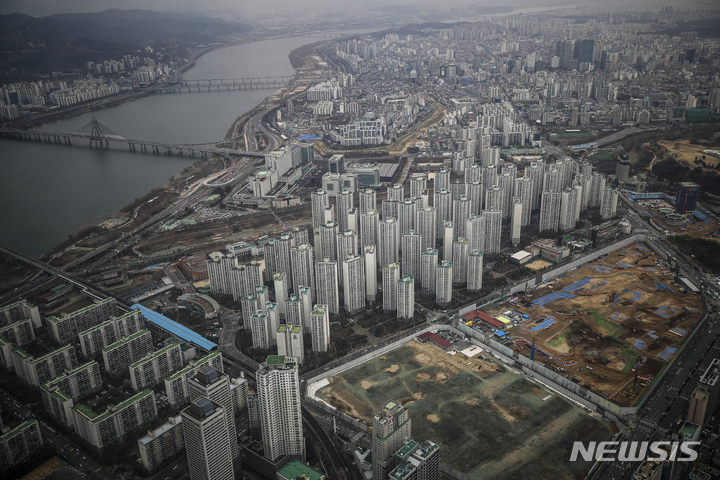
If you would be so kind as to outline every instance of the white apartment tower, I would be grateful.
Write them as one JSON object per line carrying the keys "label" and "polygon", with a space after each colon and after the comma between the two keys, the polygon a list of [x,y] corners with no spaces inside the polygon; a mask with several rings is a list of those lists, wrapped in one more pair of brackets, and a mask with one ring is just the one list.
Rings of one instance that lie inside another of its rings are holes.
{"label": "white apartment tower", "polygon": [[436,274],[438,262],[438,250],[429,248],[423,252],[421,259],[421,277],[420,281],[422,289],[421,291],[423,296],[434,296],[436,285]]}
{"label": "white apartment tower", "polygon": [[396,286],[400,278],[400,265],[396,263],[389,263],[383,267],[382,281],[383,299],[383,310],[388,311],[397,310],[397,291]]}
{"label": "white apartment tower", "polygon": [[413,277],[405,276],[398,281],[397,286],[397,318],[405,319],[409,319],[413,318],[414,312],[414,305],[415,301],[414,294],[415,286]]}
{"label": "white apartment tower", "polygon": [[375,190],[371,189],[364,189],[359,192],[359,214],[361,215],[371,210],[375,210],[377,205],[377,199]]}
{"label": "white apartment tower", "polygon": [[365,279],[364,258],[357,255],[353,255],[346,257],[343,261],[343,270],[344,308],[348,314],[353,314],[365,308],[365,292],[366,284]]}
{"label": "white apartment tower", "polygon": [[502,213],[498,210],[492,209],[483,211],[483,215],[485,226],[485,247],[483,253],[490,255],[500,253],[501,239]]}
{"label": "white apartment tower", "polygon": [[512,202],[511,229],[511,241],[514,246],[518,245],[520,241],[521,235],[522,220],[524,208],[523,200],[519,197],[513,197]]}
{"label": "white apartment tower", "polygon": [[409,233],[402,236],[402,259],[401,266],[402,276],[409,276],[415,278],[420,278],[420,258],[422,250],[422,237],[411,230]]}
{"label": "white apartment tower", "polygon": [[374,303],[377,295],[377,266],[376,245],[366,245],[364,248],[365,274],[366,284],[366,289],[365,293],[367,302]]}
{"label": "white apartment tower", "polygon": [[467,281],[467,289],[471,291],[478,291],[482,289],[483,259],[483,253],[477,250],[473,250],[470,254],[468,258]]}
{"label": "white apartment tower", "polygon": [[454,226],[452,221],[444,221],[443,246],[442,244],[443,252],[443,261],[452,261],[452,248],[454,237]]}
{"label": "white apartment tower", "polygon": [[321,189],[315,192],[312,192],[311,197],[312,216],[313,222],[313,228],[317,228],[326,223],[325,218],[325,208],[329,206],[329,196],[327,192]]}
{"label": "white apartment tower", "polygon": [[567,187],[562,191],[559,217],[558,224],[559,229],[563,232],[573,230],[575,229],[578,206],[578,191],[571,187]]}
{"label": "white apartment tower", "polygon": [[421,249],[434,248],[437,236],[436,233],[436,209],[432,206],[425,206],[417,212],[416,231],[421,237],[422,240]]}
{"label": "white apartment tower", "polygon": [[469,219],[471,212],[471,204],[470,200],[466,195],[462,195],[459,199],[453,202],[453,222],[454,230],[453,235],[455,240],[466,237],[467,221]]}
{"label": "white apartment tower", "polygon": [[460,237],[453,245],[453,276],[452,283],[458,285],[465,284],[467,281],[467,261],[469,253],[467,239]]}
{"label": "white apartment tower", "polygon": [[452,290],[453,268],[452,262],[443,261],[437,266],[436,275],[436,303],[443,305],[449,304],[452,298]]}
{"label": "white apartment tower", "polygon": [[327,305],[315,305],[311,314],[310,320],[312,344],[312,350],[317,353],[324,352],[328,349],[330,341],[329,311]]}
{"label": "white apartment tower", "polygon": [[539,228],[539,232],[550,231],[558,231],[559,216],[561,204],[561,193],[553,190],[545,190],[542,194]]}
{"label": "white apartment tower", "polygon": [[322,262],[317,262],[315,268],[316,272],[317,300],[318,304],[326,305],[330,312],[334,314],[339,314],[339,295],[337,262],[325,258]]}
{"label": "white apartment tower", "polygon": [[305,460],[305,448],[303,436],[300,389],[297,364],[295,358],[282,356],[269,356],[266,362],[262,363],[256,373],[256,379],[258,395],[258,406],[265,457],[272,462],[284,455]]}
{"label": "white apartment tower", "polygon": [[399,226],[395,218],[388,218],[379,222],[378,254],[379,264],[381,267],[391,263],[399,262],[399,245],[400,241],[399,230]]}

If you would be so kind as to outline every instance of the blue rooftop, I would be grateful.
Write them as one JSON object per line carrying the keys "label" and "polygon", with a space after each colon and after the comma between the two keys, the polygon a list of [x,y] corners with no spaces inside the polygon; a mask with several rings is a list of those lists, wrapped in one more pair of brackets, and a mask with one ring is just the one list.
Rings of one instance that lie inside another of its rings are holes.
{"label": "blue rooftop", "polygon": [[211,351],[219,346],[208,340],[199,334],[176,322],[150,309],[139,304],[134,304],[131,308],[140,310],[143,315],[147,320],[170,333],[170,334],[197,346],[207,351]]}

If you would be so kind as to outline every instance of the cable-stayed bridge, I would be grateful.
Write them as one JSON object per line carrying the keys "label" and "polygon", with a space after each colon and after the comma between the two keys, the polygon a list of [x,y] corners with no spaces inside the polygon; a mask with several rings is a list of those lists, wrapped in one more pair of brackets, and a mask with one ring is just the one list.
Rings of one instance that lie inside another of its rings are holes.
{"label": "cable-stayed bridge", "polygon": [[239,150],[223,146],[230,144],[232,140],[200,144],[185,144],[129,139],[117,134],[94,119],[74,133],[63,133],[32,130],[22,130],[6,128],[0,128],[0,138],[5,138],[56,144],[61,145],[81,145],[85,144],[91,148],[108,148],[112,145],[114,146],[127,145],[129,151],[159,154],[180,155],[187,154],[193,156],[197,153],[202,157],[215,154],[243,156],[264,157],[264,153]]}

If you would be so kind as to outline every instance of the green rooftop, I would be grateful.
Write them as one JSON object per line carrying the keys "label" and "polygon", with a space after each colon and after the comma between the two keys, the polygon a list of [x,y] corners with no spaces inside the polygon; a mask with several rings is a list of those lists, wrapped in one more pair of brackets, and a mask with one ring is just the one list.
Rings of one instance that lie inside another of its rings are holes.
{"label": "green rooftop", "polygon": [[152,391],[149,389],[145,389],[127,399],[116,406],[108,405],[107,409],[102,414],[98,414],[92,411],[90,408],[83,404],[76,405],[73,409],[88,419],[96,423],[106,419],[112,415],[121,411],[129,406],[139,399],[148,395],[152,395]]}
{"label": "green rooftop", "polygon": [[403,459],[413,451],[417,445],[416,441],[410,440],[406,445],[397,452],[397,456],[401,459]]}
{"label": "green rooftop", "polygon": [[141,336],[147,333],[147,334],[151,333],[146,329],[138,332],[126,338],[112,344],[103,349],[103,351],[108,352],[112,350]]}
{"label": "green rooftop", "polygon": [[154,358],[180,345],[177,341],[173,341],[172,343],[156,351],[150,353],[143,358],[130,365],[131,369],[146,362],[150,361]]}
{"label": "green rooftop", "polygon": [[38,421],[33,418],[26,421],[17,427],[11,430],[0,437],[0,442],[3,442],[21,433],[34,424]]}
{"label": "green rooftop", "polygon": [[288,480],[304,479],[311,480],[321,480],[325,478],[324,474],[297,460],[295,460],[287,464],[277,472],[280,476]]}
{"label": "green rooftop", "polygon": [[285,362],[285,356],[281,355],[278,355],[274,356],[268,356],[267,361],[267,365],[283,365]]}

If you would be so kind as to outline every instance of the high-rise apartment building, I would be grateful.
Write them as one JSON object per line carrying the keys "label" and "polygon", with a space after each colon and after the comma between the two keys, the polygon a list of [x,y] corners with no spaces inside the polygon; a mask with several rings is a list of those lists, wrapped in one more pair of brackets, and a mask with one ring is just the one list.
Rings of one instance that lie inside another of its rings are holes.
{"label": "high-rise apartment building", "polygon": [[396,263],[392,262],[383,267],[382,279],[383,301],[383,310],[388,311],[397,310],[397,290],[396,286],[400,278],[400,265]]}
{"label": "high-rise apartment building", "polygon": [[390,263],[396,263],[399,259],[399,249],[400,239],[398,222],[394,217],[388,219],[384,219],[379,222],[378,254],[379,264],[382,267]]}
{"label": "high-rise apartment building", "polygon": [[337,214],[339,229],[342,232],[348,229],[348,210],[352,209],[354,205],[354,195],[350,190],[344,189],[336,195]]}
{"label": "high-rise apartment building", "polygon": [[398,220],[400,232],[400,235],[404,235],[415,229],[415,223],[418,209],[417,205],[413,199],[408,198],[398,203]]}
{"label": "high-rise apartment building", "polygon": [[539,226],[538,228],[539,232],[553,231],[554,232],[558,231],[559,218],[561,203],[561,193],[553,190],[545,190],[542,194],[541,208]]}
{"label": "high-rise apartment building", "polygon": [[278,327],[277,336],[278,354],[281,355],[297,358],[298,363],[300,364],[304,363],[304,354],[303,331],[303,326],[289,325],[281,325]]}
{"label": "high-rise apartment building", "polygon": [[379,212],[373,209],[370,209],[365,212],[360,214],[359,226],[360,236],[360,246],[373,245],[378,246],[379,224],[380,221],[379,216]]}
{"label": "high-rise apartment building", "polygon": [[511,228],[511,243],[515,246],[519,244],[521,236],[522,219],[524,207],[523,203],[522,198],[517,197],[513,197],[512,202]]}
{"label": "high-rise apartment building", "polygon": [[483,253],[477,250],[472,250],[468,258],[467,279],[467,289],[471,291],[477,291],[482,289],[483,265]]}
{"label": "high-rise apartment building", "polygon": [[266,362],[262,363],[256,373],[256,381],[257,385],[262,436],[265,457],[272,462],[276,460],[283,455],[298,458],[304,461],[305,453],[302,424],[301,403],[300,389],[297,364],[295,358],[282,356],[269,356]]}
{"label": "high-rise apartment building", "polygon": [[315,267],[317,292],[317,302],[328,307],[330,313],[339,314],[339,298],[338,271],[337,262],[325,258],[323,261],[317,262]]}
{"label": "high-rise apartment building", "polygon": [[353,314],[365,308],[366,303],[365,298],[365,263],[364,258],[358,255],[351,255],[346,257],[342,263],[343,267],[343,281],[344,303],[344,308],[348,314]]}
{"label": "high-rise apartment building", "polygon": [[436,187],[434,194],[434,206],[436,210],[436,232],[437,238],[441,238],[444,232],[443,226],[445,221],[452,221],[452,199],[449,190],[443,188],[439,191]]}
{"label": "high-rise apartment building", "polygon": [[359,214],[361,215],[371,210],[375,210],[377,205],[377,199],[375,190],[371,189],[364,189],[359,191]]}
{"label": "high-rise apartment building", "polygon": [[180,343],[176,341],[172,341],[171,343],[160,349],[151,353],[139,360],[133,363],[129,366],[130,376],[134,391],[137,391],[149,387],[153,387],[169,375],[183,366],[183,358]]}
{"label": "high-rise apartment building", "polygon": [[516,180],[515,185],[515,196],[521,199],[523,210],[521,217],[520,226],[523,227],[530,224],[532,210],[533,188],[533,182],[531,178],[527,176],[525,176]]}
{"label": "high-rise apartment building", "polygon": [[422,253],[421,260],[421,274],[420,281],[422,289],[421,291],[423,296],[434,296],[436,285],[436,274],[438,262],[438,250],[429,248]]}
{"label": "high-rise apartment building", "polygon": [[5,472],[11,468],[30,461],[37,455],[41,454],[43,442],[38,421],[32,417],[14,428],[3,431],[0,437],[0,472]]}
{"label": "high-rise apartment building", "polygon": [[196,360],[191,360],[187,366],[165,378],[165,390],[169,404],[172,408],[176,409],[188,403],[190,398],[188,383],[190,379],[194,377],[197,371],[204,366],[211,366],[218,371],[223,371],[222,354],[218,351],[213,351],[207,355]]}
{"label": "high-rise apartment building", "polygon": [[231,447],[231,443],[237,443],[236,439],[231,439],[227,428],[224,407],[204,397],[199,397],[181,412],[183,433],[186,449],[189,473],[191,480],[234,480],[233,458]]}
{"label": "high-rise apartment building", "polygon": [[333,261],[337,261],[338,258],[337,253],[337,246],[338,224],[335,222],[327,222],[327,223],[319,227],[319,249],[316,243],[316,249],[318,250],[317,258],[328,258]]}
{"label": "high-rise apartment building", "polygon": [[373,480],[386,480],[390,472],[395,466],[397,462],[395,454],[411,437],[411,421],[407,410],[404,406],[389,400],[373,418],[372,448],[373,466]]}
{"label": "high-rise apartment building", "polygon": [[452,295],[453,266],[451,262],[443,261],[437,266],[436,275],[436,291],[435,293],[436,303],[444,305],[450,303]]}
{"label": "high-rise apartment building", "polygon": [[292,291],[297,292],[298,285],[306,286],[311,288],[311,295],[314,295],[315,290],[314,257],[312,245],[305,243],[292,248],[290,253],[291,257],[293,286]]}
{"label": "high-rise apartment building", "polygon": [[365,273],[366,287],[365,293],[367,302],[375,303],[377,293],[377,264],[376,245],[366,245],[364,248]]}
{"label": "high-rise apartment building", "polygon": [[398,202],[402,202],[404,198],[404,189],[402,185],[398,184],[393,184],[388,186],[386,190],[387,194],[387,200],[393,200]]}
{"label": "high-rise apartment building", "polygon": [[138,448],[143,467],[150,472],[153,472],[165,462],[184,449],[185,445],[182,428],[182,416],[178,415],[169,417],[167,422],[154,429],[148,430],[148,435],[141,437],[138,441]]}
{"label": "high-rise apartment building", "polygon": [[483,210],[483,215],[485,227],[485,243],[483,253],[487,255],[496,254],[500,252],[501,242],[502,214],[499,210],[493,209]]}
{"label": "high-rise apartment building", "polygon": [[388,480],[440,480],[440,447],[431,441],[427,440],[420,444],[410,439],[395,455],[399,460],[398,464],[389,475]]}
{"label": "high-rise apartment building", "polygon": [[453,276],[452,283],[458,285],[465,284],[467,281],[467,261],[469,253],[469,247],[467,239],[460,237],[453,245]]}
{"label": "high-rise apartment building", "polygon": [[312,343],[311,347],[314,352],[319,353],[326,352],[330,343],[330,335],[329,312],[328,306],[320,304],[314,306],[313,310],[310,317],[310,326]]}
{"label": "high-rise apartment building", "polygon": [[402,276],[409,276],[415,278],[420,278],[420,258],[422,250],[422,237],[411,230],[409,233],[402,236],[402,257],[401,268]]}
{"label": "high-rise apartment building", "polygon": [[617,214],[618,192],[611,188],[604,188],[600,209],[601,216],[604,220],[608,220],[613,218]]}
{"label": "high-rise apartment building", "polygon": [[574,230],[576,223],[577,213],[579,205],[578,198],[578,191],[570,187],[568,187],[562,190],[558,226],[561,231],[567,231]]}
{"label": "high-rise apartment building", "polygon": [[471,206],[470,199],[464,195],[457,200],[453,201],[453,240],[457,240],[459,238],[465,238],[466,235],[467,223],[471,213]]}
{"label": "high-rise apartment building", "polygon": [[413,318],[414,312],[415,294],[415,283],[413,277],[405,276],[398,281],[396,286],[397,290],[397,318],[404,319],[409,319]]}
{"label": "high-rise apartment building", "polygon": [[329,206],[329,196],[327,192],[321,189],[315,192],[312,192],[311,197],[312,216],[313,222],[313,228],[317,228],[326,223],[325,216],[325,208]]}

